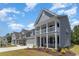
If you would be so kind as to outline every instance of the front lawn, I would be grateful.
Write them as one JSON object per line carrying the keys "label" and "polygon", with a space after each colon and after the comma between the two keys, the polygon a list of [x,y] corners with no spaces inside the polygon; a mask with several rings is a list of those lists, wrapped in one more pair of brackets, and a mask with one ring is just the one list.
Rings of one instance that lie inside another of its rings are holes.
{"label": "front lawn", "polygon": [[79,45],[74,45],[71,47],[71,51],[72,51],[77,55],[79,56]]}
{"label": "front lawn", "polygon": [[1,51],[0,56],[52,56],[49,54],[41,51],[35,50],[24,49],[20,49],[20,50],[11,51],[7,52],[2,52]]}
{"label": "front lawn", "polygon": [[[0,52],[0,56],[51,56],[52,55],[52,56],[60,56],[61,55],[61,56],[69,56],[70,55],[70,56],[75,56],[75,55],[78,55],[79,56],[79,45],[73,45],[72,47],[70,47],[70,49],[69,49],[70,50],[64,53],[63,55],[62,52],[57,52],[55,50],[51,50],[51,49],[45,49],[45,48],[32,48],[30,49],[29,47],[28,49],[20,49],[20,50],[9,51],[9,52]],[[64,52],[64,51],[63,52]]]}
{"label": "front lawn", "polygon": [[75,54],[69,50],[65,52],[64,51],[60,52],[56,51],[55,49],[51,49],[41,48],[29,48],[27,49],[23,49],[17,50],[6,52],[2,52],[1,51],[0,56],[74,56]]}

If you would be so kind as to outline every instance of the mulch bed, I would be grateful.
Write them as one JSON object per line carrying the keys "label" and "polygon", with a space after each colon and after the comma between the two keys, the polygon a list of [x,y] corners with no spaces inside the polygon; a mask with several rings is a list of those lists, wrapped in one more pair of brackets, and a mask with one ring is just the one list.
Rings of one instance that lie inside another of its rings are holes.
{"label": "mulch bed", "polygon": [[57,52],[52,52],[52,50],[51,49],[43,48],[26,48],[29,50],[36,50],[48,53],[54,56],[75,56],[76,54],[71,51],[67,51],[67,52],[63,54],[61,52],[55,51]]}

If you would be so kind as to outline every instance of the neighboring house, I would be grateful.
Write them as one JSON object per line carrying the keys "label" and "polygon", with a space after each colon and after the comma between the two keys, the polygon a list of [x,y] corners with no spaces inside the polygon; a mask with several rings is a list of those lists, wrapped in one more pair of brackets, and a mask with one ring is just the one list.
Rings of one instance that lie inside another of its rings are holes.
{"label": "neighboring house", "polygon": [[[36,21],[34,25],[35,27],[35,29],[31,30],[29,30],[25,31],[27,30],[24,31],[24,30],[20,32],[22,33],[17,34],[15,31],[12,36],[12,40],[19,40],[15,37],[19,37],[17,36],[20,34],[19,38],[20,36],[22,41],[24,37],[25,41],[24,45],[30,46],[34,46],[33,45],[37,47],[41,47],[52,48],[56,48],[54,49],[65,47],[69,47],[71,43],[71,30],[69,22],[68,17],[67,15],[63,15],[62,17],[62,15],[58,15],[48,10],[42,10],[42,11],[39,15],[39,16]],[[24,36],[23,34],[24,33]]]}
{"label": "neighboring house", "polygon": [[[35,33],[34,30],[24,30],[24,29],[20,32],[13,32],[12,35],[12,40],[11,44],[14,45],[25,45],[32,46],[36,43],[33,43],[34,39],[35,39],[34,34]],[[33,33],[32,34],[32,32],[33,32]]]}
{"label": "neighboring house", "polygon": [[5,46],[3,47],[7,46],[8,42],[6,37],[0,37],[0,47],[2,47]]}
{"label": "neighboring house", "polygon": [[25,37],[26,39],[26,33],[24,29],[22,32],[13,32],[12,35],[12,40],[11,44],[14,45],[25,45],[26,41]]}

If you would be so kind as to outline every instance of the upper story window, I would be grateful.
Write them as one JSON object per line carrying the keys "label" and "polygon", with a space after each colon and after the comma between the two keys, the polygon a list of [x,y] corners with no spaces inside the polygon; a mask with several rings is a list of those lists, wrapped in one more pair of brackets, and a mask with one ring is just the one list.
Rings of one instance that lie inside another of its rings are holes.
{"label": "upper story window", "polygon": [[57,27],[59,27],[59,23],[57,21]]}
{"label": "upper story window", "polygon": [[21,33],[24,34],[24,32]]}
{"label": "upper story window", "polygon": [[16,37],[15,33],[14,35],[13,33],[12,37]]}

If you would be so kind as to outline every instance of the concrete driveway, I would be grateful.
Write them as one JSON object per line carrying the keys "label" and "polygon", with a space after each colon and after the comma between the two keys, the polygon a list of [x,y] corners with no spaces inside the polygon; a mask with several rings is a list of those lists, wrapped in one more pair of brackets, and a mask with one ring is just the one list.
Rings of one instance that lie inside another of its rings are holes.
{"label": "concrete driveway", "polygon": [[23,49],[27,48],[27,46],[18,46],[16,47],[10,47],[0,48],[0,52],[4,52],[16,50]]}

